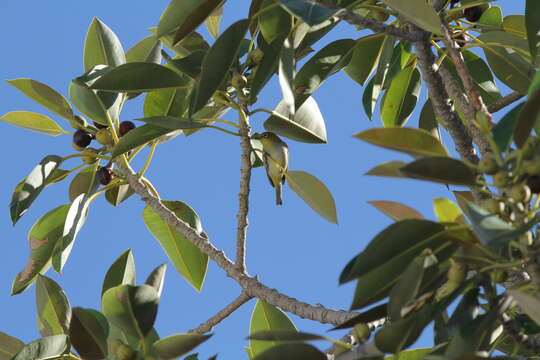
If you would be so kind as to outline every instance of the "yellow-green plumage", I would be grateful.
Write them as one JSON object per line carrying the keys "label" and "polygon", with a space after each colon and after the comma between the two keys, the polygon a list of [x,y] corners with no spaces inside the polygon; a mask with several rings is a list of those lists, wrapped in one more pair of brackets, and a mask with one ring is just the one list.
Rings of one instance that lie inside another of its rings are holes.
{"label": "yellow-green plumage", "polygon": [[270,132],[266,132],[261,134],[257,137],[260,141],[263,147],[263,159],[268,177],[272,186],[275,188],[276,196],[276,205],[282,205],[282,187],[285,182],[285,173],[288,167],[288,157],[289,157],[287,144],[281,140],[278,136]]}

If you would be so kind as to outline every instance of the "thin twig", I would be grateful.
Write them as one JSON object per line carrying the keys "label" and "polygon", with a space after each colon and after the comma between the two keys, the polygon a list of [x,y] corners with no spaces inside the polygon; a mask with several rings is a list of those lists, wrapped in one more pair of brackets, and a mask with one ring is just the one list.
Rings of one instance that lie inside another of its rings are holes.
{"label": "thin twig", "polygon": [[244,290],[239,296],[228,305],[206,321],[195,328],[188,331],[188,333],[203,334],[209,332],[218,324],[229,316],[244,304],[249,301],[252,297],[248,295]]}
{"label": "thin twig", "polygon": [[494,113],[499,111],[509,105],[519,100],[524,97],[524,95],[516,91],[515,91],[499,99],[493,103],[488,106],[488,110],[490,113]]}
{"label": "thin twig", "polygon": [[115,171],[126,178],[134,192],[138,194],[141,198],[145,202],[169,225],[182,234],[202,252],[210,258],[244,289],[247,295],[258,298],[267,303],[280,308],[285,311],[292,313],[302,318],[313,320],[325,324],[339,325],[359,314],[355,312],[328,309],[321,305],[313,305],[305,303],[281,293],[264,285],[255,278],[239,271],[236,266],[225,254],[222,250],[218,249],[205,237],[187,223],[180,219],[157,198],[151,194],[148,188],[130,167],[123,167]]}

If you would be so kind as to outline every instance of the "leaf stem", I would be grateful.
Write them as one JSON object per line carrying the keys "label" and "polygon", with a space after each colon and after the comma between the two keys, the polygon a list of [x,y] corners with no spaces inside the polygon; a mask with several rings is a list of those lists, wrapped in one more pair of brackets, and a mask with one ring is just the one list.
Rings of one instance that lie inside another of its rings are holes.
{"label": "leaf stem", "polygon": [[140,176],[142,177],[148,169],[150,165],[155,152],[155,150],[157,146],[157,142],[155,141],[154,141],[151,146],[150,151],[144,165],[143,164],[143,168],[140,170],[139,175]]}

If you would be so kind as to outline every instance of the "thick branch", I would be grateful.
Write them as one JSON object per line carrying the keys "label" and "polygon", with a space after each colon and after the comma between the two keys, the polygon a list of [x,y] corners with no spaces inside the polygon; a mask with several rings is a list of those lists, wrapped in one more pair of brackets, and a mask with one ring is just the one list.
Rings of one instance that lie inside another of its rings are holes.
{"label": "thick branch", "polygon": [[218,324],[225,319],[244,304],[252,298],[244,290],[236,299],[224,308],[217,313],[217,314],[210,318],[205,322],[201,324],[197,327],[188,331],[188,333],[203,334],[209,332]]}
{"label": "thick branch", "polygon": [[488,106],[488,110],[490,113],[494,113],[499,111],[509,105],[519,100],[524,97],[524,95],[516,91],[509,94],[501,98]]}
{"label": "thick branch", "polygon": [[227,257],[223,251],[218,249],[204,236],[199,233],[187,223],[179,218],[158,199],[151,194],[148,188],[140,179],[132,169],[120,168],[116,172],[126,178],[134,192],[138,194],[165,222],[184,236],[225,271],[227,275],[239,283],[247,295],[258,298],[287,312],[292,313],[302,318],[313,320],[322,323],[339,325],[359,314],[354,312],[328,309],[321,305],[311,305],[297,300],[268,287],[257,280],[238,270],[235,264]]}
{"label": "thick branch", "polygon": [[240,190],[238,195],[239,201],[239,206],[237,216],[237,230],[236,253],[236,266],[240,272],[245,272],[245,257],[246,239],[248,223],[249,200],[251,172],[250,153],[251,153],[250,134],[251,128],[246,118],[241,114],[240,124],[241,146],[240,186]]}

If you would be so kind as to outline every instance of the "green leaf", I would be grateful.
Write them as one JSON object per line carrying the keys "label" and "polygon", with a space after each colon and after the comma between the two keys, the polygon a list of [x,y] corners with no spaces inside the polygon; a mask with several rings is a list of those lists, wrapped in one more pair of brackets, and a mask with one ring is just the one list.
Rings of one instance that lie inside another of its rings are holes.
{"label": "green leaf", "polygon": [[401,127],[406,123],[417,103],[421,86],[420,73],[417,68],[409,67],[402,70],[392,81],[389,88],[385,94],[381,103],[381,113],[382,121],[385,127]]}
{"label": "green leaf", "polygon": [[186,56],[181,58],[176,58],[174,59],[164,52],[162,53],[164,56],[168,64],[178,71],[194,79],[198,79],[202,70],[202,63],[207,52],[207,50],[196,50]]}
{"label": "green leaf", "polygon": [[507,290],[507,291],[517,303],[521,310],[525,312],[530,318],[536,322],[536,324],[540,325],[540,300],[536,297],[517,290]]}
{"label": "green leaf", "polygon": [[360,323],[367,323],[387,317],[387,302],[380,305],[373,307],[359,314],[343,323],[331,329],[332,330],[337,330],[342,329],[351,328]]}
{"label": "green leaf", "polygon": [[184,75],[181,75],[184,82],[184,86],[180,88],[165,89],[149,92],[146,96],[144,104],[144,117],[163,116],[184,117],[188,115],[189,107],[189,95],[193,86],[193,81],[188,77]]}
{"label": "green leaf", "polygon": [[153,344],[152,349],[159,358],[164,360],[175,359],[189,352],[201,344],[209,339],[213,335],[189,334],[175,334],[159,340]]}
{"label": "green leaf", "polygon": [[430,348],[423,348],[421,349],[415,349],[404,351],[399,352],[399,355],[390,355],[385,357],[384,359],[387,360],[421,360],[433,350]]}
{"label": "green leaf", "polygon": [[405,162],[397,161],[390,161],[376,166],[367,172],[365,175],[378,176],[397,178],[406,178],[406,176],[402,174],[399,170],[407,164]]}
{"label": "green leaf", "polygon": [[69,92],[69,96],[71,101],[77,108],[80,111],[89,118],[103,125],[107,125],[109,116],[105,105],[99,96],[96,91],[92,90],[86,83],[79,79],[75,79],[70,83]]}
{"label": "green leaf", "polygon": [[502,27],[503,23],[503,18],[502,9],[498,6],[492,6],[485,10],[480,18],[477,22],[477,24],[482,25],[493,27]]}
{"label": "green leaf", "polygon": [[436,137],[424,130],[412,128],[374,128],[355,134],[354,136],[369,143],[392,150],[403,152],[415,157],[426,156],[448,156],[448,153],[440,141]]}
{"label": "green leaf", "polygon": [[118,185],[111,188],[105,192],[105,198],[111,205],[116,206],[126,200],[130,197],[135,193],[128,183],[122,185],[118,184]]}
{"label": "green leaf", "polygon": [[[225,0],[191,0],[191,1],[182,1],[183,12],[185,16],[179,24],[179,26],[174,38],[174,44],[176,44],[182,40],[191,33],[210,16],[210,14],[222,4]],[[179,2],[175,0],[168,6],[170,7],[175,3]],[[193,3],[197,3],[196,8],[191,6]],[[160,26],[161,24],[161,18],[160,20]],[[158,30],[159,32],[159,25]]]}
{"label": "green leaf", "polygon": [[55,171],[60,166],[63,161],[63,158],[55,155],[49,155],[42,159],[38,165],[33,169],[27,177],[16,186],[10,205],[10,214],[13,225],[25,214],[31,205],[44,188],[54,179]]}
{"label": "green leaf", "polygon": [[103,294],[102,301],[102,311],[112,325],[116,326],[123,332],[138,339],[143,340],[152,329],[157,313],[159,300],[159,296],[154,288],[148,285],[137,286],[127,285],[121,285],[109,289]]}
{"label": "green leaf", "polygon": [[65,293],[59,285],[51,279],[38,274],[36,284],[36,294],[37,316],[39,330],[42,336],[47,336],[63,334],[68,334],[70,321],[72,316],[72,311]]}
{"label": "green leaf", "polygon": [[276,38],[273,42],[262,49],[264,54],[262,60],[257,66],[254,77],[251,83],[250,94],[250,102],[255,103],[258,94],[276,71],[278,64],[279,58],[284,42],[283,38]]}
{"label": "green leaf", "polygon": [[435,156],[420,159],[406,165],[399,169],[400,172],[411,178],[446,184],[455,185],[472,186],[476,185],[476,174],[475,170],[463,162],[459,160],[447,157]]}
{"label": "green leaf", "polygon": [[375,91],[375,76],[370,79],[370,80],[365,87],[362,98],[362,102],[364,110],[370,121],[372,120],[373,114],[376,108],[376,106],[379,97],[380,91]]}
{"label": "green leaf", "polygon": [[[181,41],[173,45],[174,37],[173,33],[166,35],[161,38],[162,42],[168,47],[177,55],[181,57],[185,57],[195,51],[200,50],[206,50],[210,47],[209,45],[202,35],[194,31],[188,35]],[[149,29],[155,33],[156,29],[154,27]]]}
{"label": "green leaf", "polygon": [[433,8],[428,3],[423,0],[382,0],[385,4],[399,12],[399,14],[405,17],[420,27],[437,35],[441,35],[441,23],[439,17]]}
{"label": "green leaf", "polygon": [[109,325],[106,318],[98,311],[91,309],[87,309],[79,307],[74,307],[72,313],[72,317],[69,330],[69,335],[72,345],[83,358],[89,360],[100,360],[106,358],[108,352],[107,343],[107,339],[109,332]]}
{"label": "green leaf", "polygon": [[136,119],[137,120],[142,121],[150,125],[160,127],[171,130],[186,129],[197,129],[202,128],[208,125],[205,123],[195,121],[187,120],[183,118],[168,116],[151,116],[153,117],[148,117]]}
{"label": "green leaf", "polygon": [[62,237],[64,225],[70,205],[66,204],[52,210],[43,215],[31,228],[28,236],[30,245],[30,255],[27,263],[25,267],[15,278],[13,282],[11,295],[14,295],[22,292],[34,281],[38,274],[46,272],[49,267],[55,243],[59,241]]}
{"label": "green leaf", "polygon": [[147,279],[146,278],[145,284],[152,286],[156,291],[158,294],[158,296],[161,296],[162,291],[164,284],[164,279],[167,267],[167,264],[162,264],[154,269],[150,274]]}
{"label": "green leaf", "polygon": [[406,219],[423,219],[423,216],[419,212],[412,208],[408,206],[398,202],[388,201],[368,201],[368,203],[376,208],[394,220],[398,221]]}
{"label": "green leaf", "polygon": [[119,92],[137,91],[142,92],[168,88],[182,88],[187,86],[184,78],[174,71],[164,66],[155,63],[139,62],[134,62],[121,65],[104,74],[92,86],[93,89],[108,91]]}
{"label": "green leaf", "polygon": [[296,67],[294,53],[294,48],[290,38],[285,38],[279,55],[278,64],[278,78],[282,96],[282,100],[278,106],[281,105],[280,111],[285,117],[289,118],[295,114],[295,104],[293,84],[295,77],[295,69]]}
{"label": "green leaf", "polygon": [[525,21],[525,15],[509,15],[503,18],[503,27],[506,32],[513,33],[523,38],[527,38],[527,33]]}
{"label": "green leaf", "polygon": [[434,211],[437,218],[441,223],[450,222],[464,222],[462,213],[459,207],[455,203],[448,199],[444,198],[435,198],[433,201]]}
{"label": "green leaf", "polygon": [[248,20],[240,20],[229,26],[215,42],[205,55],[202,66],[201,80],[195,90],[193,105],[190,111],[192,115],[204,107],[213,94],[219,87],[225,78],[228,76],[229,70],[238,56],[242,42],[247,31],[249,23]]}
{"label": "green leaf", "polygon": [[523,107],[523,103],[521,103],[505,114],[501,120],[494,126],[492,130],[493,138],[497,147],[499,152],[502,153],[506,152],[509,148],[517,126],[518,122],[518,116]]}
{"label": "green leaf", "polygon": [[84,50],[84,71],[87,71],[97,65],[106,65],[114,67],[118,66],[126,62],[125,54],[119,39],[113,31],[105,24],[97,18],[93,18],[92,22],[88,29],[85,41]]}
{"label": "green leaf", "polygon": [[291,189],[308,205],[317,213],[324,218],[329,221],[336,224],[338,223],[335,202],[330,192],[324,184],[314,176],[308,173],[301,171],[287,171],[285,174],[286,178]]}
{"label": "green leaf", "polygon": [[96,166],[89,166],[82,169],[72,180],[69,186],[69,198],[72,203],[80,194],[86,193],[91,194],[95,192],[99,186],[99,184],[96,180],[96,175],[95,177],[96,170]]}
{"label": "green leaf", "polygon": [[353,39],[339,39],[327,45],[308,60],[299,71],[294,78],[294,89],[296,96],[295,107],[298,108],[321,86],[325,79],[339,71],[349,63],[355,43]]}
{"label": "green leaf", "polygon": [[514,140],[517,145],[521,148],[525,143],[533,127],[540,127],[540,86],[533,94],[529,96],[527,100],[519,112],[518,117],[516,128],[514,134]]}
{"label": "green leaf", "polygon": [[260,12],[258,18],[259,27],[263,37],[269,45],[277,39],[282,39],[288,36],[292,27],[292,17],[280,6],[278,1],[270,0],[263,0],[260,7]]}
{"label": "green leaf", "polygon": [[219,34],[220,29],[220,25],[223,15],[223,9],[224,8],[221,7],[214,9],[210,15],[206,18],[205,23],[206,26],[208,31],[211,35],[212,37],[217,38]]}
{"label": "green leaf", "polygon": [[308,143],[327,143],[327,138],[326,129],[324,120],[317,103],[311,96],[296,111],[293,119],[287,118],[287,106],[285,102],[281,101],[274,110],[277,115],[269,117],[263,125],[266,130],[296,141]]}
{"label": "green leaf", "polygon": [[62,269],[66,262],[70,254],[76,237],[85,222],[88,213],[89,199],[89,194],[82,193],[72,202],[66,218],[62,237],[55,245],[53,252],[52,264],[54,269],[59,273],[61,273]]}
{"label": "green leaf", "polygon": [[140,41],[127,51],[126,56],[126,63],[141,62],[145,62],[159,64],[161,63],[162,57],[161,55],[162,45],[161,41],[157,40],[156,35],[150,35]]}
{"label": "green leaf", "polygon": [[432,105],[431,100],[428,99],[422,108],[420,115],[418,127],[423,130],[427,131],[436,138],[440,141],[440,133],[438,121],[435,114],[434,109]]}
{"label": "green leaf", "polygon": [[135,264],[131,249],[128,249],[116,259],[114,263],[110,266],[105,276],[102,287],[102,296],[109,289],[117,286],[124,285],[135,285],[136,273]]}
{"label": "green leaf", "polygon": [[355,41],[355,45],[352,51],[352,57],[348,64],[344,69],[348,76],[362,86],[367,79],[373,72],[380,58],[386,37],[382,34],[374,34],[359,39]]}
{"label": "green leaf", "polygon": [[10,112],[1,117],[0,120],[13,125],[49,135],[56,136],[68,132],[63,129],[52,119],[44,115],[27,111],[13,111],[15,112]]}
{"label": "green leaf", "polygon": [[309,341],[320,340],[324,341],[337,342],[337,341],[320,335],[309,333],[301,332],[294,330],[264,330],[251,334],[248,338],[249,340],[268,341],[280,342],[281,341],[290,341],[294,342]]}
{"label": "green leaf", "polygon": [[253,360],[274,360],[278,359],[283,360],[296,360],[300,359],[305,360],[326,360],[327,356],[319,350],[313,346],[308,344],[300,343],[293,343],[291,344],[280,344],[269,349],[255,356]]}
{"label": "green leaf", "polygon": [[150,125],[143,125],[132,130],[122,137],[121,137],[119,141],[113,148],[111,155],[114,158],[139,146],[147,143],[171,132],[172,130],[161,127]]}
{"label": "green leaf", "polygon": [[[208,257],[186,238],[168,224],[148,206],[143,210],[143,218],[147,227],[152,234],[158,241],[177,270],[197,291],[200,291],[203,285],[207,269]],[[190,206],[180,201],[163,201],[161,202],[177,215],[181,219],[186,222],[198,232],[202,233],[202,226],[199,217]]]}
{"label": "green leaf", "polygon": [[309,1],[303,0],[275,0],[285,9],[292,15],[302,20],[302,21],[310,26],[314,26],[322,23],[332,17],[336,12],[336,10],[330,9],[317,3]]}
{"label": "green leaf", "polygon": [[70,353],[70,344],[68,336],[63,334],[61,335],[57,335],[45,337],[32,342],[24,346],[11,360],[39,360],[58,359],[62,355]]}
{"label": "green leaf", "polygon": [[526,3],[525,16],[525,20],[530,51],[533,59],[535,58],[538,53],[538,48],[540,45],[540,5],[538,1],[532,0],[527,0]]}
{"label": "green leaf", "polygon": [[18,339],[0,331],[0,360],[9,360],[24,347],[24,343]]}
{"label": "green leaf", "polygon": [[69,120],[73,118],[73,111],[70,105],[62,95],[47,85],[35,80],[22,78],[21,79],[5,80],[33,100],[58,115]]}
{"label": "green leaf", "polygon": [[[251,317],[249,334],[251,335],[261,331],[270,330],[285,330],[296,331],[296,328],[287,315],[277,308],[258,299],[257,302],[252,313]],[[275,342],[265,341],[250,340],[249,344],[253,356],[255,357],[277,344]]]}

